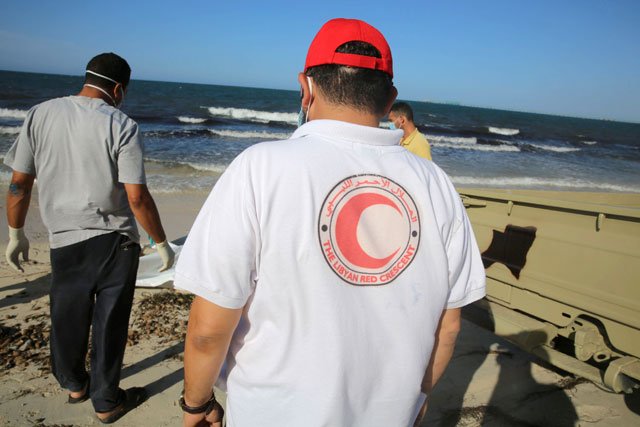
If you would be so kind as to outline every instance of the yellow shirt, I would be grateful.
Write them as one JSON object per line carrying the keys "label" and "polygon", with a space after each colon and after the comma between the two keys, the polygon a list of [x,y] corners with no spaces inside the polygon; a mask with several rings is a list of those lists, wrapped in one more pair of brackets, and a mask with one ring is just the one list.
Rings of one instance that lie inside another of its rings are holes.
{"label": "yellow shirt", "polygon": [[400,145],[404,147],[411,152],[419,156],[432,161],[430,145],[424,136],[416,128],[409,136],[401,140]]}

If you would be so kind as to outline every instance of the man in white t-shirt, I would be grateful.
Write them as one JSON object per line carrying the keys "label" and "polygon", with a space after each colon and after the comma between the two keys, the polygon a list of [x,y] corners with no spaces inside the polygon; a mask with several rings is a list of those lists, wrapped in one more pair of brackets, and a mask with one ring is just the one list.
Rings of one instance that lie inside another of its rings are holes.
{"label": "man in white t-shirt", "polygon": [[288,140],[255,145],[238,156],[219,180],[194,223],[177,266],[175,285],[197,294],[191,309],[185,347],[185,391],[180,403],[184,411],[184,425],[221,425],[222,409],[211,392],[214,382],[227,391],[227,426],[411,426],[423,419],[427,396],[450,360],[460,323],[460,307],[485,296],[484,270],[468,218],[456,191],[442,169],[398,146],[403,133],[377,127],[396,97],[390,48],[381,33],[363,21],[336,19],[324,24],[309,48],[304,71],[297,77],[302,88],[301,119],[305,122]]}

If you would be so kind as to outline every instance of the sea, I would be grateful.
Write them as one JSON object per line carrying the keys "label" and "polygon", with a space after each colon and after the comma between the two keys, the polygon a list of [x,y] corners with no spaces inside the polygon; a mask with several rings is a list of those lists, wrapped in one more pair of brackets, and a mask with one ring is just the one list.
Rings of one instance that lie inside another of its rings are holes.
{"label": "sea", "polygon": [[[433,160],[449,175],[456,186],[555,190],[640,193],[640,124],[566,117],[424,102],[409,102],[414,110],[416,124],[432,145]],[[286,139],[295,131],[300,102],[298,91],[183,83],[132,80],[122,110],[139,123],[145,147],[145,163],[149,186],[152,192],[169,193],[208,191],[233,159],[246,148],[264,141]],[[48,99],[79,93],[84,77],[0,71],[0,158],[4,156],[17,137],[28,110],[33,106]],[[0,169],[0,181],[8,182],[11,170],[3,165]],[[390,122],[383,120],[379,126],[388,127]],[[400,94],[400,98],[411,98],[411,94]]]}

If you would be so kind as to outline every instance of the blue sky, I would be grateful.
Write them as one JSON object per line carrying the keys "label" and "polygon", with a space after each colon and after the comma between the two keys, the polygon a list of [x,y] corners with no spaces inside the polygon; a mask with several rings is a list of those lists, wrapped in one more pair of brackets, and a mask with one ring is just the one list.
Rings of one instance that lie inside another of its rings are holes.
{"label": "blue sky", "polygon": [[564,115],[640,122],[640,0],[477,1],[473,0],[407,1],[250,1],[223,2],[215,1],[63,1],[5,0],[0,7],[0,69],[80,75],[91,56],[104,51],[114,51],[127,59],[133,68],[133,78],[287,89],[297,89],[296,74],[302,69],[308,45],[321,25],[332,17],[349,17],[363,19],[380,29],[390,43],[394,57],[395,81],[401,99],[457,102],[467,105]]}

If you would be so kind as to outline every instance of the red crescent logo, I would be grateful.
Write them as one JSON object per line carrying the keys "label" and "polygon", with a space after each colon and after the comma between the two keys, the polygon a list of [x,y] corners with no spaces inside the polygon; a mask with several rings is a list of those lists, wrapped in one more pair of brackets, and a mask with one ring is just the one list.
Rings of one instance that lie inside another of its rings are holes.
{"label": "red crescent logo", "polygon": [[319,215],[318,228],[320,246],[326,261],[334,272],[343,280],[350,284],[360,286],[385,285],[394,280],[408,267],[417,252],[420,239],[420,220],[418,210],[412,198],[402,186],[383,176],[369,174],[348,177],[333,187],[326,197]]}
{"label": "red crescent logo", "polygon": [[364,210],[376,204],[390,206],[401,213],[397,206],[389,199],[379,194],[373,193],[363,193],[352,197],[344,206],[338,215],[335,223],[336,237],[336,242],[341,251],[349,262],[356,265],[367,268],[379,268],[383,266],[393,258],[400,248],[398,248],[390,255],[384,258],[375,258],[369,255],[364,251],[357,238],[357,227]]}

